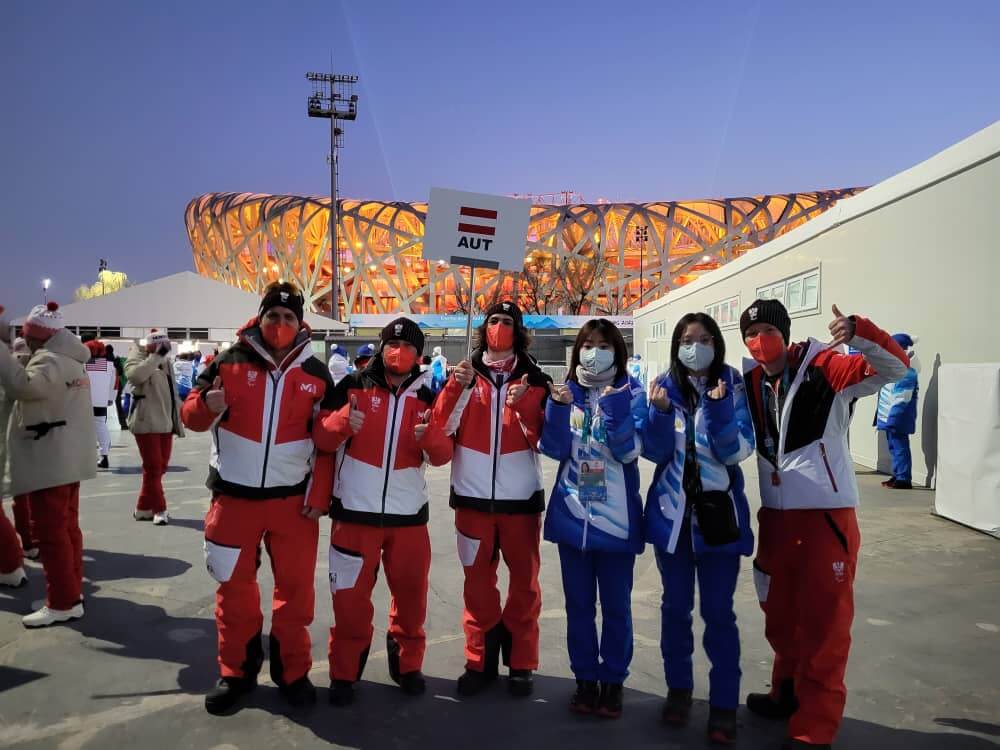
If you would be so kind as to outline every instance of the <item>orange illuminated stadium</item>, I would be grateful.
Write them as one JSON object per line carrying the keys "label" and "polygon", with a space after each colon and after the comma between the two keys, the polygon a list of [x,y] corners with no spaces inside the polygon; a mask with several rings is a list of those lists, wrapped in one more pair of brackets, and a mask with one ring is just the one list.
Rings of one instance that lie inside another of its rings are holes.
{"label": "orange illuminated stadium", "polygon": [[[524,269],[519,273],[484,271],[476,275],[476,309],[500,297],[516,298],[531,313],[624,314],[808,221],[862,189],[849,189],[729,199],[673,202],[532,205]],[[329,199],[261,194],[211,193],[191,200],[184,217],[198,273],[256,293],[273,280],[290,280],[302,288],[313,311],[330,313]],[[337,255],[341,314],[405,312],[416,314],[466,312],[469,304],[468,270],[442,262],[427,262],[421,256],[426,203],[341,200],[340,205],[340,247]]]}

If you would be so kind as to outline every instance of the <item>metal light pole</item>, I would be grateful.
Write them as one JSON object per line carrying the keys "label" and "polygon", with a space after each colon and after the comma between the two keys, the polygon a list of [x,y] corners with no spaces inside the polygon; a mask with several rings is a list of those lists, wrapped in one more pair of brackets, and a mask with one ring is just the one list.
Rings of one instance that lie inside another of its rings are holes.
{"label": "metal light pole", "polygon": [[634,233],[636,241],[640,246],[640,292],[638,304],[641,308],[644,294],[644,284],[643,273],[645,249],[646,243],[648,239],[648,225],[637,225],[634,229]]}
{"label": "metal light pole", "polygon": [[354,75],[307,73],[306,77],[313,85],[313,91],[308,100],[308,116],[330,119],[330,150],[329,156],[331,188],[329,231],[331,254],[331,318],[339,320],[339,248],[338,163],[338,148],[343,146],[343,129],[337,126],[337,120],[356,120],[358,95],[352,91],[359,78]]}
{"label": "metal light pole", "polygon": [[51,278],[46,278],[42,280],[43,296],[43,302],[47,303],[47,291],[51,284]]}
{"label": "metal light pole", "polygon": [[102,296],[106,295],[105,284],[103,274],[108,268],[107,260],[100,258],[99,261],[99,280],[101,281],[102,291]]}

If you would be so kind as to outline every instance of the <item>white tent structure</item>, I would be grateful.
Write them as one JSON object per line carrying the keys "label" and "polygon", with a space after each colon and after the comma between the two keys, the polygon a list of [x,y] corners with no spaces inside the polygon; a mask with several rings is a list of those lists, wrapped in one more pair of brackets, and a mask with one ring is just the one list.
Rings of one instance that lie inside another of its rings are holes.
{"label": "white tent structure", "polygon": [[[176,345],[185,342],[197,342],[204,349],[211,350],[212,346],[235,340],[236,332],[257,312],[260,302],[259,296],[189,271],[185,271],[126,288],[112,294],[60,306],[66,326],[81,335],[92,333],[109,342],[138,340],[146,336],[150,328],[165,330]],[[315,339],[322,339],[328,334],[343,334],[347,329],[347,325],[307,311],[305,321],[313,330]],[[12,322],[17,327],[24,321],[22,316]]]}

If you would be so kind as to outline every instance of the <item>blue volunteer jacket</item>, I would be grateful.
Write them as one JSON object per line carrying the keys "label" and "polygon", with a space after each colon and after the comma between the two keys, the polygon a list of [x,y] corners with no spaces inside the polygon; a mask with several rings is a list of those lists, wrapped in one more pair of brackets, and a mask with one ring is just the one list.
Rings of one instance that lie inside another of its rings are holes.
{"label": "blue volunteer jacket", "polygon": [[674,554],[682,526],[687,501],[683,485],[683,477],[687,447],[687,429],[690,421],[693,425],[700,479],[704,490],[728,491],[734,504],[741,533],[740,539],[728,545],[710,546],[705,544],[693,513],[691,519],[692,547],[697,557],[703,554],[736,554],[748,556],[753,553],[754,545],[749,506],[744,489],[744,479],[739,463],[751,456],[755,448],[754,428],[747,404],[743,378],[734,368],[726,367],[723,376],[727,389],[727,397],[715,401],[703,393],[692,414],[679,386],[668,373],[656,379],[668,392],[673,408],[666,414],[650,403],[642,434],[643,456],[656,464],[655,475],[648,491],[644,515],[645,539],[662,551]]}
{"label": "blue volunteer jacket", "polygon": [[[574,397],[573,404],[561,404],[551,399],[547,401],[544,424],[539,447],[542,453],[560,462],[556,482],[551,495],[544,525],[544,539],[583,550],[641,553],[644,545],[642,533],[642,507],[637,460],[642,451],[641,430],[648,410],[643,387],[627,375],[617,379],[613,386],[617,392],[600,398],[597,389],[586,389],[571,380],[568,384]],[[585,502],[580,500],[577,484],[581,455],[586,460],[604,460],[607,497],[604,501]]]}
{"label": "blue volunteer jacket", "polygon": [[889,430],[897,433],[908,434],[914,434],[916,425],[918,394],[918,378],[916,370],[911,367],[903,378],[897,382],[882,387],[879,393],[875,427],[880,430]]}

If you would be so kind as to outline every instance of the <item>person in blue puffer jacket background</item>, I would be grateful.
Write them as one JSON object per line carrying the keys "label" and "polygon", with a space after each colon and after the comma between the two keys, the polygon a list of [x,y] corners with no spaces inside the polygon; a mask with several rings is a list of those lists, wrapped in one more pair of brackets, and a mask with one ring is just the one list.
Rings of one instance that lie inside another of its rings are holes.
{"label": "person in blue puffer jacket background", "polygon": [[877,429],[885,432],[888,445],[892,458],[892,468],[893,476],[881,485],[891,489],[912,489],[912,463],[909,438],[915,431],[917,414],[918,390],[918,372],[914,365],[915,353],[913,349],[917,340],[904,333],[896,333],[892,337],[909,356],[911,363],[905,376],[899,381],[882,387],[879,392],[875,423]]}
{"label": "person in blue puffer jacket background", "polygon": [[[642,513],[637,460],[642,450],[640,434],[647,411],[644,388],[627,374],[627,348],[619,330],[608,319],[592,319],[580,329],[573,349],[566,385],[551,385],[539,447],[542,453],[561,462],[544,524],[544,539],[558,544],[566,606],[568,650],[578,688],[569,702],[572,711],[618,719],[622,710],[622,689],[633,653],[631,595],[635,557],[643,550]],[[599,640],[595,622],[598,591],[601,600],[602,630]]]}
{"label": "person in blue puffer jacket background", "polygon": [[[736,740],[741,669],[739,635],[733,603],[741,557],[753,554],[754,540],[742,472],[737,464],[754,454],[755,438],[740,372],[725,364],[725,341],[714,319],[700,312],[683,315],[672,333],[670,369],[651,384],[648,412],[642,436],[643,456],[657,465],[648,493],[644,517],[645,539],[653,545],[663,584],[661,646],[668,691],[661,718],[669,726],[685,726],[692,706],[694,641],[692,623],[696,578],[698,583],[701,614],[705,624],[704,647],[711,662],[708,737],[712,743],[731,744]],[[739,533],[736,541],[716,546],[708,544],[699,528],[691,497],[702,490],[728,492],[732,500]]]}

